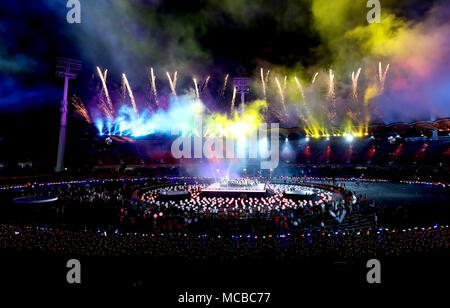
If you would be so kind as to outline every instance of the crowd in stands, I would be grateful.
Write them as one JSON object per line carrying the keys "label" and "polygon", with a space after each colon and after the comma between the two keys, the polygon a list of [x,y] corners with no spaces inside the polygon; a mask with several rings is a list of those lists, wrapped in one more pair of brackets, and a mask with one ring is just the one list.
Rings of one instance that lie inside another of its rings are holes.
{"label": "crowd in stands", "polygon": [[448,226],[437,226],[426,228],[417,228],[405,230],[385,230],[377,231],[332,233],[327,232],[286,234],[264,234],[257,233],[226,236],[189,233],[169,232],[157,234],[123,233],[110,230],[106,231],[98,230],[73,231],[65,229],[42,227],[21,227],[6,225],[0,225],[0,249],[49,254],[79,256],[128,256],[177,257],[187,260],[201,260],[208,259],[231,260],[288,259],[298,259],[310,257],[347,258],[414,255],[422,255],[442,252],[448,249],[450,232]]}
{"label": "crowd in stands", "polygon": [[[189,179],[183,178],[145,178],[130,180],[119,179],[79,182],[41,186],[31,185],[9,191],[15,195],[50,195],[60,197],[55,209],[58,219],[50,223],[42,222],[28,224],[22,221],[22,217],[12,223],[1,221],[0,240],[0,249],[13,250],[41,251],[47,253],[91,255],[131,255],[176,256],[196,259],[205,257],[231,259],[240,256],[253,259],[275,256],[286,258],[298,258],[308,256],[326,256],[357,257],[367,255],[396,255],[435,252],[448,248],[448,227],[377,232],[377,209],[362,206],[360,200],[354,203],[353,194],[333,179],[318,180],[309,186],[304,178],[273,177],[267,186],[274,194],[258,198],[222,198],[201,196],[200,191],[210,183],[200,183],[198,178]],[[319,198],[315,200],[293,200],[282,197],[285,191],[295,190],[299,187],[313,189]],[[174,201],[158,200],[161,191],[186,190],[191,194],[190,199]],[[343,226],[333,218],[341,216],[344,212],[348,213],[345,219],[356,221],[353,225]],[[69,218],[75,210],[82,219],[75,222]],[[360,222],[365,220],[371,222],[363,227]],[[111,213],[109,221],[104,219],[107,213]],[[92,223],[85,223],[89,219]]]}

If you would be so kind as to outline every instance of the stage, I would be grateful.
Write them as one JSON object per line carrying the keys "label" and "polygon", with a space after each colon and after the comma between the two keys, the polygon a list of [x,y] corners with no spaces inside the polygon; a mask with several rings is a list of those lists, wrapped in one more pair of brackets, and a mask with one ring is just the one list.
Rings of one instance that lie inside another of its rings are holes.
{"label": "stage", "polygon": [[244,186],[242,185],[237,186],[231,185],[224,185],[221,183],[214,183],[202,190],[201,194],[202,196],[213,197],[262,197],[266,195],[267,191],[265,183],[256,183],[253,185]]}

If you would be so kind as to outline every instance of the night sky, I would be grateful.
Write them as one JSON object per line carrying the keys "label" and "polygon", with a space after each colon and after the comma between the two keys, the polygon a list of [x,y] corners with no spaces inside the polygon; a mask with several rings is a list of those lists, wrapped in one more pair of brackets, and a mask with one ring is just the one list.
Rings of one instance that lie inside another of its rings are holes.
{"label": "night sky", "polygon": [[[344,92],[349,72],[360,66],[375,67],[379,61],[392,64],[386,94],[379,98],[379,106],[387,122],[415,120],[418,115],[432,113],[439,117],[449,116],[450,90],[450,9],[446,1],[392,0],[382,1],[382,22],[378,28],[368,26],[366,1],[356,0],[331,1],[327,0],[245,0],[164,1],[158,0],[81,1],[81,24],[69,24],[66,20],[66,0],[30,1],[2,0],[0,15],[0,143],[2,149],[13,146],[25,153],[30,146],[42,145],[56,149],[59,104],[62,96],[63,81],[54,75],[55,59],[58,55],[83,61],[83,69],[77,80],[71,81],[69,96],[76,94],[86,102],[92,97],[99,80],[94,78],[95,67],[108,68],[111,85],[120,85],[120,73],[126,73],[136,93],[145,93],[148,89],[148,68],[155,67],[158,86],[162,95],[170,91],[164,75],[167,70],[180,72],[180,89],[189,87],[193,74],[202,78],[211,74],[211,91],[217,91],[227,73],[233,76],[258,76],[260,67],[284,74],[297,73],[302,80],[309,80],[315,71],[326,72],[330,67],[335,71]],[[367,69],[364,73],[367,80],[377,72]],[[368,80],[364,86],[370,87]],[[370,92],[364,94],[369,99]]]}

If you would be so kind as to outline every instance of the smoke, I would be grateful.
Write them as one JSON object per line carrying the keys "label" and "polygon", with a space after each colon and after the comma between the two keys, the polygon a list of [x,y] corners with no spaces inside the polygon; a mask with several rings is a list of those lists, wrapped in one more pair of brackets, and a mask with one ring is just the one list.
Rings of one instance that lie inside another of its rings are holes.
{"label": "smoke", "polygon": [[[415,0],[393,1],[381,1],[381,23],[369,24],[366,19],[367,12],[366,1],[341,0],[337,1],[321,0],[283,1],[259,0],[250,1],[212,0],[175,4],[169,1],[120,0],[116,1],[82,1],[82,24],[68,24],[65,19],[67,9],[63,0],[48,0],[38,4],[21,4],[5,1],[10,17],[0,25],[0,75],[4,84],[9,77],[15,79],[18,91],[36,88],[22,81],[28,78],[37,83],[37,75],[48,74],[54,70],[50,61],[43,71],[40,66],[47,60],[49,51],[76,56],[83,60],[83,70],[93,72],[96,65],[110,70],[109,84],[119,83],[122,73],[126,74],[137,100],[149,99],[148,69],[154,67],[161,108],[169,106],[167,99],[171,91],[165,72],[179,71],[177,90],[179,95],[185,94],[192,86],[192,77],[212,77],[201,98],[210,107],[218,102],[209,102],[217,99],[212,93],[219,93],[225,76],[254,75],[251,90],[252,100],[265,97],[261,85],[261,68],[271,73],[265,86],[269,113],[288,126],[306,122],[306,126],[315,126],[310,122],[325,123],[329,120],[321,115],[329,109],[323,99],[329,70],[333,70],[335,90],[332,102],[336,105],[337,124],[365,116],[361,109],[368,108],[373,119],[379,115],[386,122],[397,120],[405,121],[430,115],[448,116],[449,45],[449,6],[440,1],[419,2]],[[390,66],[383,92],[376,77],[379,61]],[[357,91],[359,102],[354,101],[351,72],[362,68]],[[287,86],[283,93],[288,116],[285,115],[275,77],[282,83],[287,75]],[[231,101],[233,88],[228,86],[220,102]],[[299,92],[293,77],[297,77],[305,93],[306,101]],[[84,99],[90,94],[82,89],[76,93]],[[313,86],[311,82],[316,72],[320,72]],[[348,111],[349,100],[353,103],[354,111]],[[19,42],[29,41],[33,43],[23,45]],[[229,105],[218,108],[229,110]]]}

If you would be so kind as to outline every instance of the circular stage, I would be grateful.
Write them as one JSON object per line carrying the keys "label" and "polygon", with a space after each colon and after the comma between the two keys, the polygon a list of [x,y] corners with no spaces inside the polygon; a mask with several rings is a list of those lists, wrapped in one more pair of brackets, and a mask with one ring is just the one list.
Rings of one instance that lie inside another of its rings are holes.
{"label": "circular stage", "polygon": [[147,191],[141,199],[147,202],[148,206],[158,208],[162,206],[167,207],[177,208],[182,211],[196,212],[200,214],[205,213],[226,217],[232,216],[236,214],[249,216],[262,214],[265,215],[278,213],[288,211],[304,211],[313,208],[318,209],[330,204],[337,198],[341,196],[338,192],[332,190],[327,187],[311,187],[307,184],[284,184],[267,182],[263,183],[256,183],[250,186],[234,185],[221,185],[217,182],[212,184],[196,182],[182,186],[177,185],[165,187],[163,191],[158,187]]}

